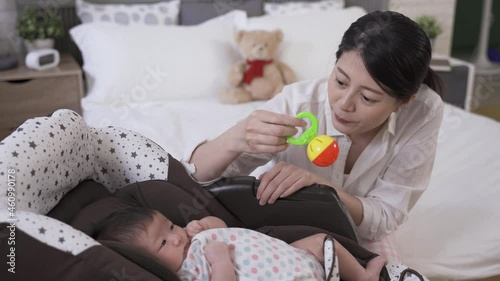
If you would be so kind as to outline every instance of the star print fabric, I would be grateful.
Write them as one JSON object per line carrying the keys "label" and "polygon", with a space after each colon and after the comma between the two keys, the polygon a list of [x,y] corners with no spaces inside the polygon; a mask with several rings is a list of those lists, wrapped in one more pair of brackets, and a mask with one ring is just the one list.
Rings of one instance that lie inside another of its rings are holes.
{"label": "star print fabric", "polygon": [[[41,242],[65,252],[77,255],[89,248],[95,245],[99,245],[101,244],[82,232],[62,222],[46,216],[29,212],[19,211],[16,214],[17,221],[16,226],[27,234],[35,238]],[[0,211],[0,220],[9,216],[8,214],[4,214],[5,211]]]}
{"label": "star print fabric", "polygon": [[[73,111],[64,109],[53,113],[51,117],[40,117],[27,120],[9,136],[0,143],[0,176],[5,177],[8,169],[15,169],[16,185],[16,209],[45,214],[53,208],[65,194],[82,181],[86,179],[92,179],[104,185],[111,193],[133,182],[155,179],[168,180],[168,153],[155,143],[140,134],[124,129],[115,127],[95,128],[87,126],[82,117]],[[0,192],[0,205],[7,207],[7,192]],[[0,190],[7,190],[7,181],[1,181]]]}
{"label": "star print fabric", "polygon": [[252,230],[240,228],[218,228],[204,231],[193,237],[192,243],[188,251],[187,256],[178,273],[180,279],[184,281],[201,280],[207,280],[210,275],[210,268],[204,254],[204,249],[209,243],[217,241],[224,242],[229,245],[230,253],[238,280],[243,281],[267,280],[271,281],[284,280],[324,280],[324,271],[320,263],[311,255],[282,241]]}
{"label": "star print fabric", "polygon": [[113,192],[124,186],[134,182],[141,181],[158,179],[167,180],[168,176],[168,154],[162,148],[152,141],[137,133],[122,128],[110,127],[104,128],[90,128],[90,136],[93,141],[96,154],[94,171],[92,179],[104,185],[112,192]]}

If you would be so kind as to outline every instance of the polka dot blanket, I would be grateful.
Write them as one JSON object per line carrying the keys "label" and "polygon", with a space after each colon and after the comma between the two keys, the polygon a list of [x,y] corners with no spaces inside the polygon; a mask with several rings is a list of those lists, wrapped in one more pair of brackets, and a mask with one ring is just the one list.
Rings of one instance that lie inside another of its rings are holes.
{"label": "polka dot blanket", "polygon": [[294,247],[282,241],[252,230],[240,228],[218,228],[204,231],[194,236],[186,257],[178,274],[182,280],[209,280],[210,272],[210,266],[205,257],[205,247],[212,242],[224,242],[229,245],[230,253],[238,280],[311,280],[325,280],[323,267],[314,256],[300,249]]}

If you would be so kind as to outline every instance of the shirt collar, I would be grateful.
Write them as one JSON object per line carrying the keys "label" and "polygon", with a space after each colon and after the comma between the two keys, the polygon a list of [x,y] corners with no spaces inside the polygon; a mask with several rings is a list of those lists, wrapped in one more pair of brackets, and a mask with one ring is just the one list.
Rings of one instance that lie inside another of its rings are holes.
{"label": "shirt collar", "polygon": [[399,112],[398,114],[399,110],[398,112],[392,112],[387,122],[388,123],[387,132],[392,133],[390,134],[395,135],[396,127],[396,123],[397,119]]}

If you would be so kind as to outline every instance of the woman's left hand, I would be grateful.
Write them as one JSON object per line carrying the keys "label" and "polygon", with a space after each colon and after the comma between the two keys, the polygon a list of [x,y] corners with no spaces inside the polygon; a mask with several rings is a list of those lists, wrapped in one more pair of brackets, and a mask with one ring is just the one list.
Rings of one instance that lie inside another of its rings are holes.
{"label": "woman's left hand", "polygon": [[286,162],[280,162],[270,169],[268,172],[264,173],[259,177],[260,181],[256,196],[260,205],[265,205],[266,203],[273,204],[279,197],[286,197],[299,190],[302,188],[319,182],[320,178],[316,174]]}

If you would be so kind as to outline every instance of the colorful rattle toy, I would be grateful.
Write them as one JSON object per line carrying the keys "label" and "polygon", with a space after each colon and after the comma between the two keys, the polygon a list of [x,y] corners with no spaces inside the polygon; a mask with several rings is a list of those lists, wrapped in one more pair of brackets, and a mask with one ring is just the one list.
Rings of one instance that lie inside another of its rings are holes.
{"label": "colorful rattle toy", "polygon": [[316,118],[312,113],[308,112],[300,112],[297,116],[297,118],[305,118],[311,120],[311,127],[306,130],[302,135],[297,138],[291,136],[287,138],[288,142],[294,145],[303,145],[308,144],[307,153],[309,158],[312,163],[318,166],[323,167],[329,166],[335,162],[338,156],[339,152],[339,148],[337,143],[334,138],[329,136],[325,135],[316,136],[318,131],[318,122]]}

